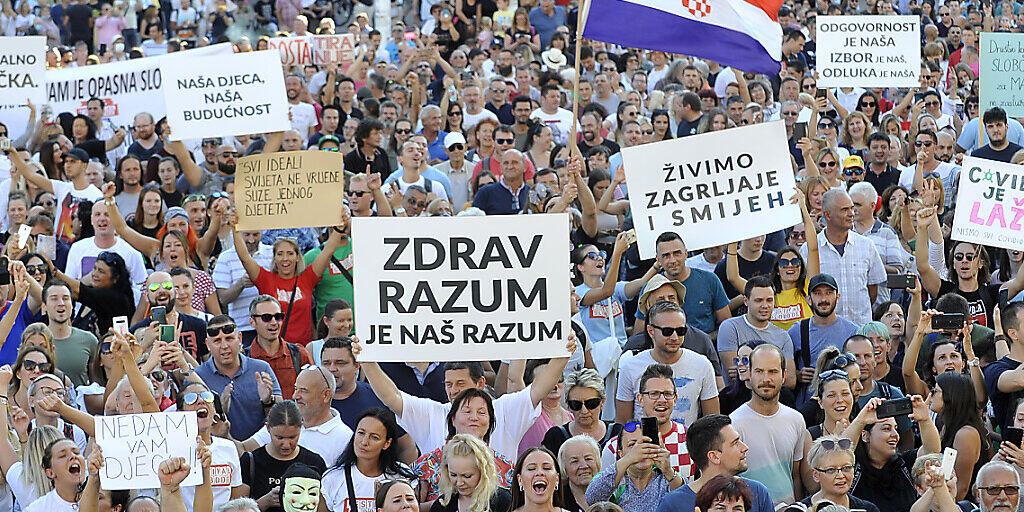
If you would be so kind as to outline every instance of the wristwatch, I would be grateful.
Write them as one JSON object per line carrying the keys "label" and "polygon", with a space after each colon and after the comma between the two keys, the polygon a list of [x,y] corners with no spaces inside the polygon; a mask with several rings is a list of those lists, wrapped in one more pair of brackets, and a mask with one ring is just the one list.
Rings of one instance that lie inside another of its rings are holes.
{"label": "wristwatch", "polygon": [[980,368],[980,358],[976,356],[976,357],[967,361],[968,366],[972,367],[976,367]]}

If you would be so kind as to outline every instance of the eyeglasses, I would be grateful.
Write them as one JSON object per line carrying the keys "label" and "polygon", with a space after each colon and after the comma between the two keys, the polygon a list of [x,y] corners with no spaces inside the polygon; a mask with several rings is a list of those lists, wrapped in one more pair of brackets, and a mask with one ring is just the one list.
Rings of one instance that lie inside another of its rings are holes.
{"label": "eyeglasses", "polygon": [[934,144],[933,141],[921,141],[919,140],[914,143],[915,147],[922,147],[922,146],[926,147],[930,147]]}
{"label": "eyeglasses", "polygon": [[969,262],[973,261],[977,256],[975,253],[955,253],[952,258],[956,261],[963,261],[965,260]]}
{"label": "eyeglasses", "polygon": [[283,321],[286,314],[278,312],[279,313],[274,313],[254,314],[250,316],[253,318],[258,318],[264,322],[268,323],[274,320],[279,321]]}
{"label": "eyeglasses", "polygon": [[639,393],[653,400],[666,399],[666,400],[674,398],[676,395],[676,391],[672,390],[673,391],[643,391]]}
{"label": "eyeglasses", "polygon": [[821,445],[824,449],[829,451],[834,450],[838,447],[841,450],[849,450],[852,446],[852,441],[846,438],[842,438],[837,441],[829,439],[824,439],[821,441]]}
{"label": "eyeglasses", "polygon": [[850,352],[845,353],[835,358],[829,366],[830,368],[835,369],[841,369],[851,365],[857,363],[857,357]]}
{"label": "eyeglasses", "polygon": [[348,195],[353,196],[359,198],[363,197],[365,195],[371,193],[368,191],[349,191]]}
{"label": "eyeglasses", "polygon": [[229,323],[218,327],[207,327],[206,333],[208,337],[213,337],[217,336],[222,333],[225,334],[230,334],[235,332],[236,326],[233,324]]}
{"label": "eyeglasses", "polygon": [[213,403],[215,400],[215,395],[210,391],[206,390],[199,393],[193,392],[185,393],[182,398],[183,404],[188,405],[194,404],[201,399],[207,403]]}
{"label": "eyeglasses", "polygon": [[149,291],[154,292],[158,291],[161,287],[166,290],[173,290],[173,281],[166,281],[161,283],[151,283],[148,287]]}
{"label": "eyeglasses", "polygon": [[665,327],[657,326],[653,324],[647,324],[651,327],[657,330],[660,330],[661,334],[666,337],[671,336],[674,332],[677,336],[682,337],[686,335],[688,328],[686,325],[679,327]]}
{"label": "eyeglasses", "polygon": [[734,357],[733,360],[735,366],[743,365],[745,366],[749,365],[749,356],[745,356],[741,357]]}
{"label": "eyeglasses", "polygon": [[495,142],[500,145],[511,145],[515,142],[515,138],[495,138]]}
{"label": "eyeglasses", "polygon": [[52,369],[52,364],[47,362],[40,363],[25,359],[22,363],[22,367],[24,370],[31,371],[38,369],[41,373],[49,373]]}
{"label": "eyeglasses", "polygon": [[979,490],[984,490],[987,495],[994,497],[998,496],[1002,493],[1005,493],[1008,497],[1017,495],[1019,491],[1019,486],[989,486],[987,487],[978,487]]}
{"label": "eyeglasses", "polygon": [[593,410],[598,408],[601,404],[601,397],[595,397],[583,401],[577,400],[567,400],[567,404],[570,410],[574,411],[578,411],[585,406],[589,410]]}
{"label": "eyeglasses", "polygon": [[591,251],[585,254],[585,258],[595,260],[605,260],[608,254],[602,250],[597,252]]}
{"label": "eyeglasses", "polygon": [[30,274],[44,274],[48,269],[47,265],[43,264],[39,264],[35,265],[25,265],[26,271]]}
{"label": "eyeglasses", "polygon": [[301,370],[306,371],[304,370],[311,369],[316,369],[321,375],[324,380],[325,384],[330,387],[329,381],[323,370],[320,366],[313,364],[306,364],[301,367]]}
{"label": "eyeglasses", "polygon": [[[840,471],[846,474],[851,473],[855,470],[853,465],[846,465],[841,467],[823,468],[814,468],[818,471],[830,477],[834,476]],[[844,441],[850,441],[845,439],[844,439]]]}

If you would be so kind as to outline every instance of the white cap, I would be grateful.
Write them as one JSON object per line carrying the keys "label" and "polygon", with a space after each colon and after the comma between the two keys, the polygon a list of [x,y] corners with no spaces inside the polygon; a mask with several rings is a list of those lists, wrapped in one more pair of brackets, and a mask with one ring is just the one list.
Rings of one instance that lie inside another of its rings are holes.
{"label": "white cap", "polygon": [[446,149],[451,147],[454,144],[461,144],[466,145],[466,140],[462,133],[456,132],[450,132],[445,136],[444,141],[444,146]]}

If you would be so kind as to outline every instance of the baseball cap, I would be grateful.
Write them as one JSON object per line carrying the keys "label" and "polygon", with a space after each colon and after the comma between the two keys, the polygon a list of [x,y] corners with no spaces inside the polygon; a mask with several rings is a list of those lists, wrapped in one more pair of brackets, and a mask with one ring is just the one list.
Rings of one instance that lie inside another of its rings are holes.
{"label": "baseball cap", "polygon": [[72,158],[86,163],[90,161],[90,157],[88,153],[83,149],[75,147],[71,149],[65,156],[65,158]]}
{"label": "baseball cap", "polygon": [[460,144],[465,145],[466,141],[465,137],[459,132],[450,132],[445,136],[444,141],[444,148],[450,148],[454,144]]}
{"label": "baseball cap", "polygon": [[846,157],[843,161],[843,169],[852,168],[856,168],[863,169],[865,168],[863,160],[860,156],[854,155]]}
{"label": "baseball cap", "polygon": [[825,285],[830,287],[837,291],[838,291],[838,285],[834,277],[829,274],[821,273],[812,277],[809,282],[808,290],[812,291],[820,285]]}

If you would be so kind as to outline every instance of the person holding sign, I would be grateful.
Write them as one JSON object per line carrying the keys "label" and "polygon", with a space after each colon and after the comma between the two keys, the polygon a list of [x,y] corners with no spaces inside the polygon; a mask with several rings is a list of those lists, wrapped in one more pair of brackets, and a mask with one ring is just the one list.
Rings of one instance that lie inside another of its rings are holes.
{"label": "person holding sign", "polygon": [[[200,446],[209,447],[212,459],[212,464],[216,469],[211,483],[210,474],[203,481],[212,486],[210,499],[214,509],[232,499],[245,496],[243,489],[239,457],[235,444],[229,440],[211,435],[214,423],[222,420],[217,416],[213,401],[217,398],[203,382],[189,382],[178,392],[177,411],[196,411]],[[211,510],[208,508],[202,508],[197,501],[204,490],[197,486],[186,486],[181,488],[181,495],[189,510]]]}

